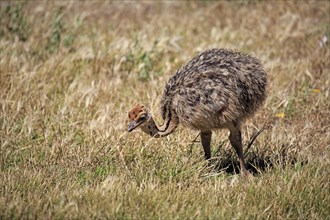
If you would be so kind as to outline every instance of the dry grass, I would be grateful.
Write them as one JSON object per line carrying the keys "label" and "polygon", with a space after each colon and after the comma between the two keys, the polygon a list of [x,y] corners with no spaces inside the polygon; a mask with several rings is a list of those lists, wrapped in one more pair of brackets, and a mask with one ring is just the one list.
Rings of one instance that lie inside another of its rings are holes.
{"label": "dry grass", "polygon": [[[0,98],[0,219],[67,219],[109,218],[114,219],[243,219],[247,218],[296,219],[330,219],[329,161],[330,155],[330,53],[329,44],[330,26],[330,1],[295,1],[263,2],[247,1],[225,2],[144,2],[140,3],[62,2],[1,2],[0,51]],[[244,139],[246,143],[255,131],[265,126],[265,130],[257,139],[247,154],[250,170],[255,174],[253,179],[245,179],[235,173],[237,168],[236,155],[228,144],[226,131],[217,132],[212,143],[215,160],[211,168],[204,163],[201,143],[191,144],[198,132],[179,127],[177,132],[164,139],[151,139],[140,132],[126,133],[126,111],[138,101],[147,104],[158,119],[160,115],[158,107],[163,88],[170,75],[198,52],[211,47],[224,47],[246,52],[260,58],[269,72],[268,98],[263,109],[244,126]]]}

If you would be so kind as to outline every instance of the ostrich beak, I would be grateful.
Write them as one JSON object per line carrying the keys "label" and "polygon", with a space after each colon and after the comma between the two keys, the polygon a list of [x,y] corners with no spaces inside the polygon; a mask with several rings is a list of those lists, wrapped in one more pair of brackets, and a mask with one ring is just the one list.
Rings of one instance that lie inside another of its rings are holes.
{"label": "ostrich beak", "polygon": [[139,123],[133,120],[129,123],[128,128],[128,132],[131,132],[132,131],[139,126],[142,122],[139,122]]}

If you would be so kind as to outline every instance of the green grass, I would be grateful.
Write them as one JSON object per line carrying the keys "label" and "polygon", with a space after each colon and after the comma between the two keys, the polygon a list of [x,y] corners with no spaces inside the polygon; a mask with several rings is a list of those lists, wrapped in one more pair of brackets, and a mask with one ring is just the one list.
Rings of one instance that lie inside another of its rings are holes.
{"label": "green grass", "polygon": [[[284,1],[270,3],[255,1],[223,2],[143,2],[139,3],[61,2],[36,3],[32,2],[1,1],[0,40],[0,219],[229,219],[329,219],[330,213],[330,152],[330,80],[329,17],[330,3],[326,1],[304,2]],[[143,103],[151,109],[158,123],[160,119],[159,103],[166,81],[183,64],[199,52],[211,47],[231,48],[251,54],[261,59],[269,74],[268,96],[264,106],[243,127],[243,137],[246,144],[257,129],[265,128],[249,150],[246,158],[252,178],[243,177],[238,174],[238,159],[227,139],[227,130],[214,132],[212,144],[213,161],[209,167],[204,160],[201,144],[193,142],[198,132],[180,126],[174,134],[162,139],[153,139],[138,131],[127,133],[127,112],[135,103]],[[329,40],[326,44],[319,44],[324,35]]]}

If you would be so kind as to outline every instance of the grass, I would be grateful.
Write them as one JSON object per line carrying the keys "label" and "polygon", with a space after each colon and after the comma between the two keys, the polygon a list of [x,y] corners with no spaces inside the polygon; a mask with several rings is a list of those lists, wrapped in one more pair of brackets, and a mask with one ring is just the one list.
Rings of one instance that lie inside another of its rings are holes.
{"label": "grass", "polygon": [[[1,1],[0,50],[0,144],[0,219],[197,219],[329,219],[330,213],[330,126],[330,77],[330,54],[329,43],[330,27],[330,1],[286,1],[268,2],[248,1],[226,2],[149,2],[130,3],[110,2],[63,2]],[[246,144],[256,130],[265,128],[249,150],[246,157],[253,178],[247,179],[237,174],[237,158],[227,139],[227,131],[216,131],[212,144],[214,160],[209,168],[203,158],[202,147],[193,141],[199,132],[180,127],[174,134],[162,139],[152,139],[140,132],[126,133],[128,109],[136,103],[146,103],[160,123],[159,101],[166,81],[179,67],[199,52],[210,47],[230,48],[252,54],[262,60],[269,74],[268,97],[262,109],[243,126],[243,137]]]}

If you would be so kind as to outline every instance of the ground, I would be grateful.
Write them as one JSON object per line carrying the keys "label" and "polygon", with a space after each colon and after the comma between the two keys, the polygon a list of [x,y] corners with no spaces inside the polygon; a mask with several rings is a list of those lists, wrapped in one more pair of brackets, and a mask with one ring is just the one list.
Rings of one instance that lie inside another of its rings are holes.
{"label": "ground", "polygon": [[[199,2],[143,2],[1,1],[0,50],[0,219],[98,219],[102,218],[119,219],[329,219],[330,213],[330,98],[330,13],[330,1],[280,1],[264,2],[243,0],[230,2],[203,1]],[[161,124],[160,101],[165,83],[176,70],[199,52],[212,47],[227,48],[244,52],[260,58],[268,73],[267,100],[262,108],[244,124],[242,132],[245,146],[257,130],[264,129],[247,152],[246,157],[251,176],[247,178],[238,174],[238,159],[227,138],[229,132],[221,130],[215,132],[212,143],[213,160],[210,167],[204,160],[197,132],[180,126],[174,134],[162,139],[154,139],[139,131],[127,133],[127,111],[137,103],[143,103],[151,110],[157,122]]]}

